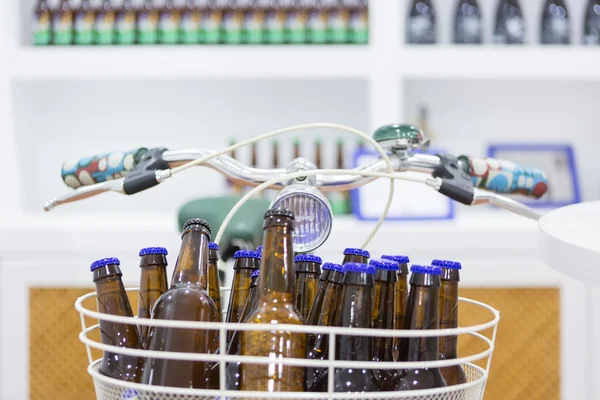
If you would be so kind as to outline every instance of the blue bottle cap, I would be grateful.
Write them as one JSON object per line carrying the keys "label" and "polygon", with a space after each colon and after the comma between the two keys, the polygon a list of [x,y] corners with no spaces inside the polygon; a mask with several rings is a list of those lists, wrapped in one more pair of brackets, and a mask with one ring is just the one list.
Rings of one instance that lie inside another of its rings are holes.
{"label": "blue bottle cap", "polygon": [[218,244],[213,242],[209,242],[209,250],[219,250],[219,248]]}
{"label": "blue bottle cap", "polygon": [[444,266],[447,261],[445,260],[437,259],[433,259],[431,263],[432,266],[444,267]]}
{"label": "blue bottle cap", "polygon": [[399,269],[399,263],[395,261],[386,259],[371,259],[368,264],[373,266],[377,269],[385,270],[398,271]]}
{"label": "blue bottle cap", "polygon": [[376,270],[377,269],[373,266],[367,265],[368,264],[356,263],[348,263],[344,264],[344,271],[345,273],[350,272],[357,272],[362,273],[375,274]]}
{"label": "blue bottle cap", "polygon": [[442,273],[442,268],[441,268],[437,266],[429,266],[415,265],[413,264],[409,270],[413,273],[421,273],[435,275],[441,275]]}
{"label": "blue bottle cap", "polygon": [[257,252],[262,253],[263,246],[261,245],[259,245],[256,249]]}
{"label": "blue bottle cap", "polygon": [[243,258],[251,258],[260,259],[262,255],[258,252],[253,250],[239,250],[234,253],[234,259]]}
{"label": "blue bottle cap", "polygon": [[168,255],[167,249],[163,247],[147,247],[149,248],[144,248],[140,250],[139,255],[140,257],[146,255],[153,254],[157,254]]}
{"label": "blue bottle cap", "polygon": [[460,262],[445,260],[434,259],[433,261],[432,259],[431,265],[436,266],[443,268],[450,269],[461,270],[462,266]]}
{"label": "blue bottle cap", "polygon": [[300,254],[295,257],[294,261],[295,263],[300,262],[308,262],[322,264],[322,260],[321,257],[315,255],[307,254]]}
{"label": "blue bottle cap", "polygon": [[259,270],[254,270],[251,275],[251,278],[254,278],[259,276],[260,272]]}
{"label": "blue bottle cap", "polygon": [[345,255],[356,255],[365,257],[369,258],[370,257],[370,253],[367,251],[362,249],[356,248],[346,248],[343,253]]}
{"label": "blue bottle cap", "polygon": [[110,258],[105,258],[97,260],[92,263],[90,267],[90,271],[94,271],[96,269],[109,265],[120,265],[120,261],[118,258],[114,257],[108,257]]}
{"label": "blue bottle cap", "polygon": [[344,271],[344,266],[340,264],[333,263],[327,262],[322,265],[322,270],[329,270],[343,273]]}
{"label": "blue bottle cap", "polygon": [[404,255],[382,255],[381,258],[382,259],[392,260],[402,264],[406,264],[410,262],[409,257]]}

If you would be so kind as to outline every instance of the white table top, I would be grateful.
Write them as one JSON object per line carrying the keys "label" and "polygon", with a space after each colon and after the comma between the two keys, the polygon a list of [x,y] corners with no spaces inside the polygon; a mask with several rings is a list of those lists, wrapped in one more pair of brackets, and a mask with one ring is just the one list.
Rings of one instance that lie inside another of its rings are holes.
{"label": "white table top", "polygon": [[540,235],[540,253],[542,259],[549,265],[560,272],[587,283],[600,286],[600,201],[595,201],[571,205],[554,210],[542,216],[538,223]]}

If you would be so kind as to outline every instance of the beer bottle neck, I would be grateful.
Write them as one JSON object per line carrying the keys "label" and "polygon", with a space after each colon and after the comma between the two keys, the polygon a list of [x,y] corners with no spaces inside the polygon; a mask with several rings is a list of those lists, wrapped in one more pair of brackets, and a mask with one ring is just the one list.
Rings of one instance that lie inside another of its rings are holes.
{"label": "beer bottle neck", "polygon": [[[445,280],[441,280],[439,309],[440,313],[440,329],[449,329],[458,327],[458,281]],[[439,350],[441,359],[457,358],[457,346],[458,338],[455,334],[454,336],[441,336],[439,340]]]}
{"label": "beer bottle neck", "polygon": [[374,295],[373,301],[374,303],[374,314],[373,316],[374,328],[383,329],[394,329],[394,301],[395,281],[381,281],[375,280]]}
{"label": "beer bottle neck", "polygon": [[275,225],[273,226],[268,226],[264,229],[263,244],[263,251],[259,281],[259,286],[260,302],[266,302],[276,300],[280,300],[286,302],[291,302],[292,300],[294,278],[293,273],[294,258],[291,227],[287,225]]}
{"label": "beer bottle neck", "polygon": [[368,264],[368,258],[360,255],[352,254],[347,254],[349,255],[345,255],[342,264],[351,263],[355,263]]}
{"label": "beer bottle neck", "polygon": [[206,290],[207,286],[209,241],[208,231],[204,227],[196,226],[192,226],[185,231],[183,237],[179,255],[171,283],[171,288],[186,286],[190,287],[194,287]]}
{"label": "beer bottle neck", "polygon": [[[413,278],[411,281],[411,290],[409,295],[405,320],[404,329],[418,330],[421,329],[439,329],[439,286],[434,285],[430,285],[424,286],[416,285]],[[406,348],[404,349],[409,361],[432,361],[437,359],[438,353],[438,337],[414,337],[412,338],[404,338]],[[418,274],[423,275],[424,280],[431,278],[438,278],[438,285],[439,285],[439,277],[434,277],[427,274]],[[417,280],[421,280],[419,276]]]}
{"label": "beer bottle neck", "polygon": [[118,265],[108,265],[93,271],[93,278],[96,288],[96,293],[99,312],[120,316],[128,316],[132,317],[133,315],[129,301],[121,279],[122,274]]}

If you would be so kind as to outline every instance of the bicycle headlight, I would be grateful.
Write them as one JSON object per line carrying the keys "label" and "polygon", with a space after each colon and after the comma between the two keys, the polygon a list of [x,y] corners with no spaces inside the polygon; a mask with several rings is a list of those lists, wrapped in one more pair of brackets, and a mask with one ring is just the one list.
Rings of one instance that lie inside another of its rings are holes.
{"label": "bicycle headlight", "polygon": [[292,184],[279,192],[271,204],[271,208],[285,208],[293,211],[295,218],[295,223],[293,235],[293,241],[294,251],[302,253],[312,251],[321,246],[327,239],[331,231],[332,225],[332,210],[328,200],[317,188],[306,184]]}

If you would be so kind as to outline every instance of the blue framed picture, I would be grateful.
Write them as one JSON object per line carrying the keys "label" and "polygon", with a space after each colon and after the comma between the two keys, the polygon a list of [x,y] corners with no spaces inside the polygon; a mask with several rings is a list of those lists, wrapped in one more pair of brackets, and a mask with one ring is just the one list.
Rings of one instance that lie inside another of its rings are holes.
{"label": "blue framed picture", "polygon": [[[444,220],[453,219],[455,211],[455,206],[453,201],[424,184],[399,180],[395,180],[394,193],[394,199],[386,220]],[[350,192],[352,211],[356,218],[363,220],[378,220],[387,201],[389,189],[389,179],[380,178]],[[354,155],[354,167],[363,166],[379,156],[375,151],[365,150],[359,150]],[[426,154],[439,154],[440,151],[430,151]],[[415,172],[405,172],[410,174]]]}
{"label": "blue framed picture", "polygon": [[532,207],[559,207],[580,202],[581,198],[574,151],[572,146],[567,144],[510,144],[493,144],[488,147],[488,156],[494,158],[508,160],[524,167],[532,167],[540,169],[546,173],[548,180],[548,190],[540,199],[534,200],[515,195],[514,198]]}

